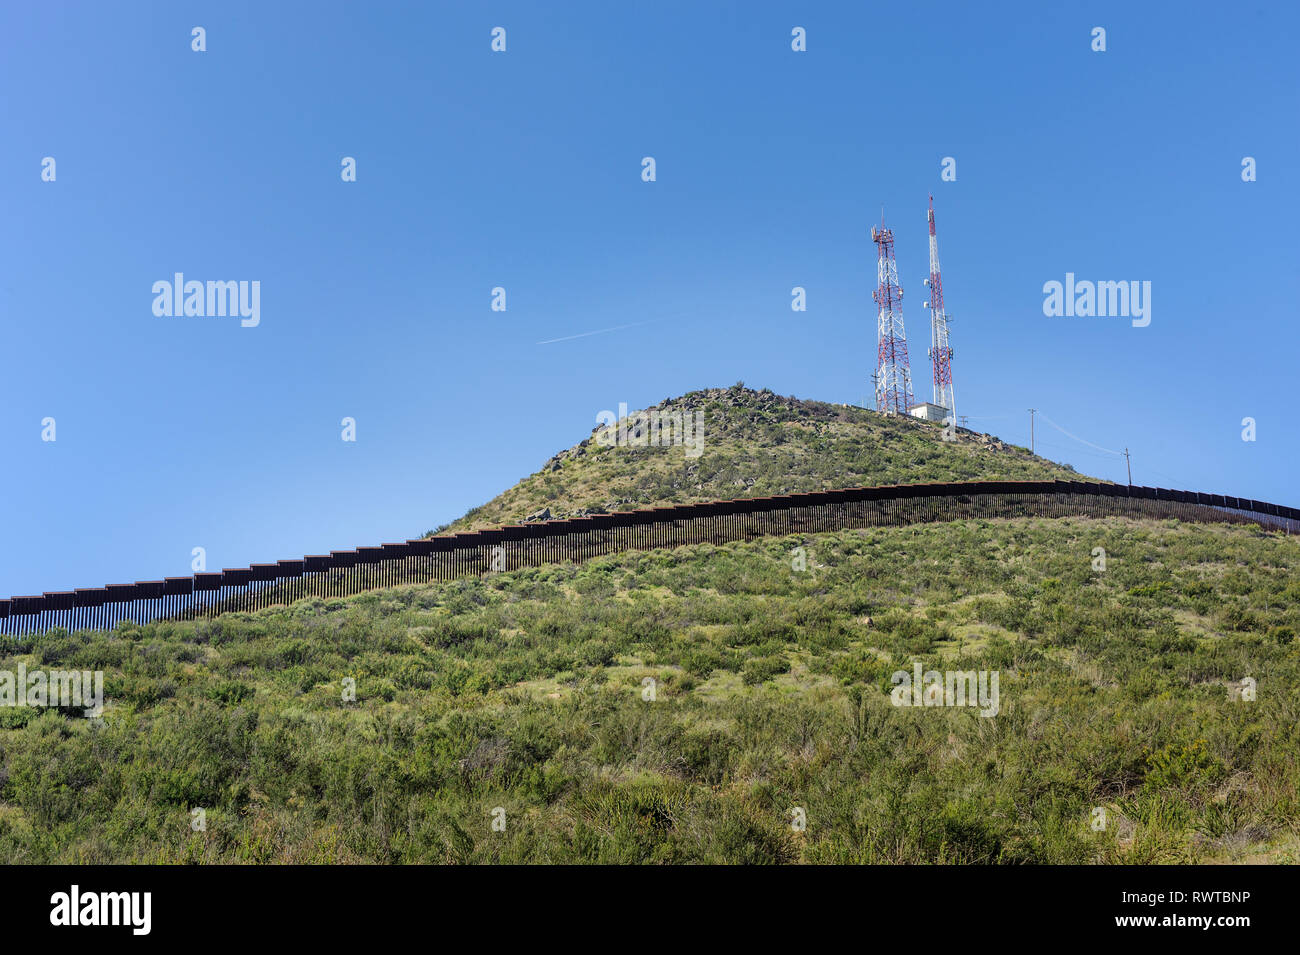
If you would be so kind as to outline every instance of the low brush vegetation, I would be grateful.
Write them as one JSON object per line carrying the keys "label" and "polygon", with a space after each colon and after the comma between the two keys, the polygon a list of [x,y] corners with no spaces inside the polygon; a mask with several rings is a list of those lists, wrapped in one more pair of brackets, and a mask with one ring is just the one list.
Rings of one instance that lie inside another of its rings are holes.
{"label": "low brush vegetation", "polygon": [[[104,669],[107,704],[98,723],[69,712],[15,708],[0,713],[0,858],[23,863],[195,862],[986,863],[1300,861],[1300,560],[1296,540],[1242,527],[1109,520],[966,521],[633,553],[464,581],[413,586],[194,622],[123,626],[113,633],[57,631],[9,648],[0,668]],[[969,708],[893,707],[890,675],[917,660],[927,668],[999,671],[1000,711],[990,719]],[[1257,681],[1257,700],[1234,699],[1244,677]],[[806,571],[793,570],[794,548],[805,547]],[[1093,570],[1095,547],[1106,549],[1106,570]]]}
{"label": "low brush vegetation", "polygon": [[889,417],[870,410],[779,396],[769,390],[755,391],[738,384],[732,388],[699,391],[655,405],[653,411],[703,416],[703,445],[698,457],[689,457],[683,447],[602,447],[590,438],[550,459],[537,473],[440,530],[464,531],[520,521],[535,516],[563,517],[612,510],[862,486],[969,480],[1081,480],[1073,468],[1032,455],[1028,449],[960,428],[945,442],[940,425],[903,416]]}

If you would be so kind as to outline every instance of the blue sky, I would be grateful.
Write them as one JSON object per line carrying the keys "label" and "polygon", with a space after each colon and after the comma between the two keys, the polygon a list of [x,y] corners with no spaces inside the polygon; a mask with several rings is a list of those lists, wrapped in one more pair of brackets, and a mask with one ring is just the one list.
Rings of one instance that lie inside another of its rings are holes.
{"label": "blue sky", "polygon": [[[598,412],[739,381],[802,397],[864,403],[873,369],[875,252],[868,233],[883,209],[896,238],[914,380],[928,398],[925,207],[934,192],[959,410],[981,429],[1027,445],[1029,406],[1095,446],[1132,449],[1134,481],[1299,504],[1294,410],[1297,280],[1297,9],[1293,4],[961,3],[302,3],[6,4],[0,11],[0,595],[189,574],[192,547],[204,546],[210,569],[414,537],[496,494],[590,432]],[[1151,322],[1043,316],[1043,282],[1078,278],[1152,282]],[[154,316],[152,285],[180,271],[193,280],[259,280],[262,320]],[[1039,423],[1039,451],[1088,473],[1122,480],[1124,463]],[[808,311],[790,311],[793,286],[807,288]],[[657,182],[641,181],[641,157],[656,157]],[[357,182],[340,180],[342,157],[356,157]],[[807,29],[807,52],[790,50],[792,27]],[[357,442],[340,440],[342,417],[356,418]],[[940,182],[942,157],[956,159],[957,181]],[[506,53],[489,49],[494,26],[506,28]],[[1257,159],[1258,181],[1241,181],[1244,156]],[[207,52],[191,51],[192,27],[205,28]],[[1093,27],[1106,28],[1107,52],[1090,49]],[[506,288],[507,311],[490,310],[494,286]],[[1244,416],[1257,419],[1257,441],[1241,440]],[[546,344],[537,343],[626,324],[634,327]],[[55,418],[57,441],[41,441],[43,418]],[[56,181],[41,181],[45,156],[56,159]]]}

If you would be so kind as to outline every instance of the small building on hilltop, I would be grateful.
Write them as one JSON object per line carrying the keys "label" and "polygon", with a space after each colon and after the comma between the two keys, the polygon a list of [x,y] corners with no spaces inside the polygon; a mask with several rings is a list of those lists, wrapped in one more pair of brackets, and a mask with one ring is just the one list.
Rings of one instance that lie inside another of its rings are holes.
{"label": "small building on hilltop", "polygon": [[933,422],[943,423],[949,415],[949,410],[943,406],[927,402],[923,402],[909,407],[909,413],[914,417]]}

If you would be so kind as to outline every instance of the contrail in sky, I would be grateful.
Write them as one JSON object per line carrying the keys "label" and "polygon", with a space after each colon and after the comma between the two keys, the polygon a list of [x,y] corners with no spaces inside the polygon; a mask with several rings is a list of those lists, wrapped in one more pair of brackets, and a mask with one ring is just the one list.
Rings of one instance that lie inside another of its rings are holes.
{"label": "contrail in sky", "polygon": [[638,322],[597,330],[547,340],[539,341],[535,344],[541,345],[566,341],[605,333],[648,324],[648,322]]}

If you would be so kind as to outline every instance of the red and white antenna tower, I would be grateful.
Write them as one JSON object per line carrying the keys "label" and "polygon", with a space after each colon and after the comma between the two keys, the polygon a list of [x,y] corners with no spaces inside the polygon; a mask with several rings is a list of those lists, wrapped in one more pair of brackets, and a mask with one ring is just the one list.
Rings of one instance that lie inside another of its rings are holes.
{"label": "red and white antenna tower", "polygon": [[876,409],[887,414],[908,414],[913,402],[909,366],[902,311],[903,290],[899,284],[892,231],[883,227],[883,214],[880,228],[873,227],[871,235],[878,248],[878,287],[872,296],[878,307],[878,356],[876,373],[874,377]]}
{"label": "red and white antenna tower", "polygon": [[951,364],[953,352],[949,344],[948,317],[944,309],[943,297],[933,204],[933,196],[931,195],[928,215],[930,274],[925,283],[929,290],[929,300],[924,306],[931,311],[932,325],[932,343],[929,354],[933,364],[934,403],[947,410],[949,419],[957,423]]}

